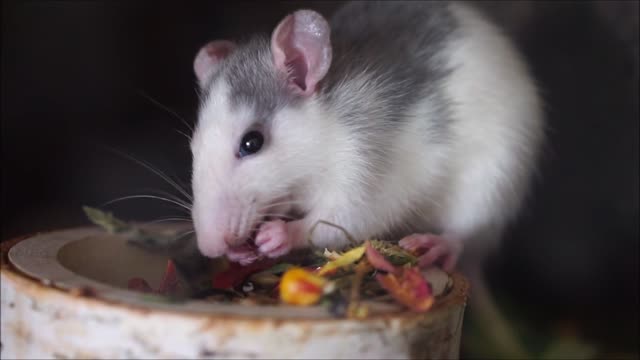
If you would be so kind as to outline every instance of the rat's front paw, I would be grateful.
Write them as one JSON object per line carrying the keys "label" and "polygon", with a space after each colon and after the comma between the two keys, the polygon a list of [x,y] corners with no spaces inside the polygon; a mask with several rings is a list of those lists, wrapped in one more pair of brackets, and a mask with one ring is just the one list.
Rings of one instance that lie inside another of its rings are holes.
{"label": "rat's front paw", "polygon": [[255,239],[255,243],[258,247],[258,252],[271,258],[275,258],[286,254],[293,248],[293,242],[288,230],[288,224],[281,220],[274,220],[262,224]]}
{"label": "rat's front paw", "polygon": [[421,254],[419,260],[419,266],[424,268],[434,264],[437,260],[441,260],[442,269],[450,273],[455,267],[462,249],[461,242],[455,239],[444,236],[429,234],[413,234],[400,240],[399,245],[407,250]]}
{"label": "rat's front paw", "polygon": [[227,257],[230,261],[239,263],[244,266],[252,263],[256,261],[260,256],[256,251],[256,249],[246,244],[235,247],[229,248],[226,254]]}

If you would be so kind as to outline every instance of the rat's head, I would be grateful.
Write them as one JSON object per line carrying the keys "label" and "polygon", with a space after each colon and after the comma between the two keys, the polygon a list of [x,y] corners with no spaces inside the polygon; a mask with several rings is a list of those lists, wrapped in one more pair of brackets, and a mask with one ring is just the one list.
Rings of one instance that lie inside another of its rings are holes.
{"label": "rat's head", "polygon": [[330,30],[325,19],[316,12],[301,10],[284,18],[275,29],[270,39],[256,37],[247,43],[240,45],[224,40],[214,41],[204,46],[196,56],[194,67],[203,95],[198,122],[191,145],[193,156],[193,173],[192,180],[194,199],[192,214],[200,251],[207,256],[214,257],[223,255],[229,247],[239,246],[248,240],[265,217],[290,217],[293,212],[306,211],[301,199],[300,189],[321,168],[324,126],[323,116],[316,100],[319,83],[328,71],[331,60]]}

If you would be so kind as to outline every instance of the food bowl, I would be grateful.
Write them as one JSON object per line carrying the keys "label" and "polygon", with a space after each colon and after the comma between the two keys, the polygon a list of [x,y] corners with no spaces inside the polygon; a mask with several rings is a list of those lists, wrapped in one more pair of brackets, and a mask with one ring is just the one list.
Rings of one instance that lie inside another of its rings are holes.
{"label": "food bowl", "polygon": [[1,358],[186,358],[196,359],[227,358],[301,358],[458,359],[462,324],[469,284],[461,274],[431,273],[447,280],[433,292],[438,295],[432,308],[426,313],[416,313],[397,307],[373,307],[366,319],[335,318],[320,306],[302,307],[283,305],[251,305],[206,302],[202,300],[175,302],[160,301],[127,289],[127,281],[133,277],[143,277],[154,289],[159,283],[168,258],[129,245],[121,236],[109,234],[97,227],[84,227],[43,233],[2,243],[1,294]]}

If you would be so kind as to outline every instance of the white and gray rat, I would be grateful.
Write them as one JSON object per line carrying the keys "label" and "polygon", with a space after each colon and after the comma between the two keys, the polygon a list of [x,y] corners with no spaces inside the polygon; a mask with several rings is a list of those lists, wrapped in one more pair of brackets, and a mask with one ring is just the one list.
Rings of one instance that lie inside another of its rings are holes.
{"label": "white and gray rat", "polygon": [[[262,256],[277,257],[307,245],[308,230],[320,219],[345,227],[356,239],[380,238],[400,241],[402,247],[425,250],[421,258],[422,267],[439,262],[445,270],[453,270],[464,247],[466,252],[460,267],[475,279],[485,256],[498,242],[503,231],[518,212],[529,187],[543,137],[543,106],[525,63],[506,36],[470,5],[447,2],[348,2],[328,21],[316,11],[300,10],[283,18],[269,38],[257,36],[240,45],[226,40],[214,41],[201,48],[193,64],[202,92],[201,109],[191,145],[193,156],[193,217],[199,250],[208,257],[223,256],[247,264]],[[314,244],[334,248],[348,244],[343,234],[331,226],[318,226],[313,235]]]}

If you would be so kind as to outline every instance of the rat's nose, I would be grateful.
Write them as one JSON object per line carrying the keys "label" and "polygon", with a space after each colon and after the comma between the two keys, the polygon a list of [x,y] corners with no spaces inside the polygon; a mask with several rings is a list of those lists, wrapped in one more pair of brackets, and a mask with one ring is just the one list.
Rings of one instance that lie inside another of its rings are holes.
{"label": "rat's nose", "polygon": [[209,194],[205,197],[202,195],[194,199],[193,210],[194,227],[196,231],[198,242],[201,252],[207,256],[220,256],[224,254],[228,248],[241,245],[245,242],[246,237],[242,232],[240,220],[246,217],[240,211],[241,209],[239,201],[235,199],[234,195],[228,192],[221,191],[220,193]]}
{"label": "rat's nose", "polygon": [[222,256],[226,251],[233,240],[232,231],[228,228],[226,220],[220,216],[212,217],[207,215],[211,211],[204,211],[200,208],[196,208],[197,212],[194,212],[194,227],[196,232],[197,242],[201,253],[206,256],[211,257],[215,257]]}
{"label": "rat's nose", "polygon": [[199,251],[205,256],[213,258],[221,256],[227,251],[228,247],[226,243],[222,241],[214,235],[211,235],[205,232],[200,231],[199,233],[197,230],[197,243]]}

